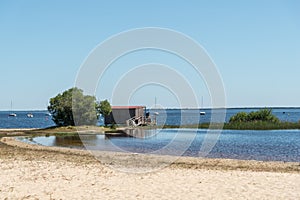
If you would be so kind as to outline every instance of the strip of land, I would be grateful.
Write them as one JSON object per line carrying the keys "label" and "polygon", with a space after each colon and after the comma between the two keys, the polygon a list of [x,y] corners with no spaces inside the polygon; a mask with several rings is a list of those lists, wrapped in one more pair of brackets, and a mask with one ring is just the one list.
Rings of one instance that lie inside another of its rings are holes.
{"label": "strip of land", "polygon": [[[103,152],[97,155],[97,159],[87,151],[53,147],[45,147],[27,144],[17,141],[13,137],[1,138],[0,149],[0,199],[19,199],[140,199],[300,199],[300,167],[299,163],[245,161],[236,160],[218,159],[183,158],[175,159],[169,156],[158,156]],[[154,168],[161,165],[163,168]]]}

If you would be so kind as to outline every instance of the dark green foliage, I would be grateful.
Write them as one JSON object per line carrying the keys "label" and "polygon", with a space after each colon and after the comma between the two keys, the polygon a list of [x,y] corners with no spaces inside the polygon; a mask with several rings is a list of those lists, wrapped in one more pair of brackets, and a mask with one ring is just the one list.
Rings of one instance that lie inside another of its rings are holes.
{"label": "dark green foliage", "polygon": [[83,91],[81,90],[75,90],[73,91],[72,102],[73,114],[75,125],[79,126],[82,125],[96,125],[97,120],[96,105],[96,98],[93,96],[87,95],[83,95]]}
{"label": "dark green foliage", "polygon": [[[97,112],[102,114],[104,116],[108,116],[112,111],[112,109],[110,104],[107,100],[103,100],[105,101],[102,101],[98,103],[97,102],[96,108]],[[105,120],[105,125],[107,125],[106,122]]]}
{"label": "dark green foliage", "polygon": [[229,123],[244,122],[265,122],[278,123],[280,122],[278,118],[274,115],[272,114],[272,110],[270,109],[261,109],[261,110],[254,112],[247,113],[243,112],[240,112],[230,118]]}
{"label": "dark green foliage", "polygon": [[230,118],[230,122],[244,122],[248,121],[249,115],[245,112],[240,112]]}
{"label": "dark green foliage", "polygon": [[238,113],[234,116],[231,117],[229,123],[225,123],[224,125],[224,129],[232,129],[247,130],[245,129],[252,130],[265,130],[286,129],[299,129],[300,127],[300,123],[285,122],[281,122],[276,116],[272,114],[272,110],[270,109],[261,109],[261,110],[254,112],[247,113],[243,112]]}
{"label": "dark green foliage", "polygon": [[52,118],[55,123],[59,126],[63,126],[86,125],[95,125],[97,120],[96,109],[95,111],[96,101],[95,97],[83,94],[83,91],[77,88],[72,88],[50,99],[50,104],[48,107],[48,111],[52,114]]}
{"label": "dark green foliage", "polygon": [[97,111],[103,115],[106,116],[110,114],[112,110],[110,103],[106,100],[99,102],[96,106]]}

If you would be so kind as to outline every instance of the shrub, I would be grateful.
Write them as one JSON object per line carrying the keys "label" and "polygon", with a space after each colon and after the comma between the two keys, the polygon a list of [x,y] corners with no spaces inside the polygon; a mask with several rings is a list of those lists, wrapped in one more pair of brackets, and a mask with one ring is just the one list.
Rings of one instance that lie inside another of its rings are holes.
{"label": "shrub", "polygon": [[244,112],[240,112],[230,118],[229,123],[242,122],[252,122],[259,121],[266,122],[279,123],[280,121],[276,116],[272,114],[272,110],[270,109],[261,109],[261,110],[253,112],[248,113]]}

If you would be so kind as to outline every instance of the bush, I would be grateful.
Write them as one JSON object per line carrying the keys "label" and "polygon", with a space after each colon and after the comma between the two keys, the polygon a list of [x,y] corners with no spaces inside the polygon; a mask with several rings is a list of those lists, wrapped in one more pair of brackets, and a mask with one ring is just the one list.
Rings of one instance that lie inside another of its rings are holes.
{"label": "bush", "polygon": [[240,112],[230,118],[229,123],[242,122],[254,122],[259,121],[266,122],[279,123],[280,121],[276,116],[272,114],[272,110],[270,109],[261,109],[261,110],[253,112],[248,113],[242,112]]}
{"label": "bush", "polygon": [[248,121],[249,116],[248,115],[246,112],[240,112],[235,115],[231,117],[229,122],[244,122]]}

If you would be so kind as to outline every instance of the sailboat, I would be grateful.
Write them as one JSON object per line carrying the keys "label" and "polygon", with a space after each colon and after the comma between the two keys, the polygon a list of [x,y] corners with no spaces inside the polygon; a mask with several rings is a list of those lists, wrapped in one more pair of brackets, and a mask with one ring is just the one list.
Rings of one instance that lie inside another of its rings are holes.
{"label": "sailboat", "polygon": [[[155,96],[155,108],[154,106],[155,110],[157,108],[156,104],[157,106],[157,98]],[[152,114],[156,115],[159,115],[159,112],[155,112]]]}
{"label": "sailboat", "polygon": [[9,116],[12,117],[16,117],[18,115],[15,113],[10,113]]}
{"label": "sailboat", "polygon": [[32,113],[28,113],[27,116],[29,118],[33,118],[33,114]]}
{"label": "sailboat", "polygon": [[202,97],[202,102],[200,112],[200,115],[206,115],[206,112],[202,111],[201,110],[203,107],[203,95]]}
{"label": "sailboat", "polygon": [[18,115],[16,113],[12,112],[12,100],[11,103],[11,113],[8,115],[11,117],[16,117]]}

